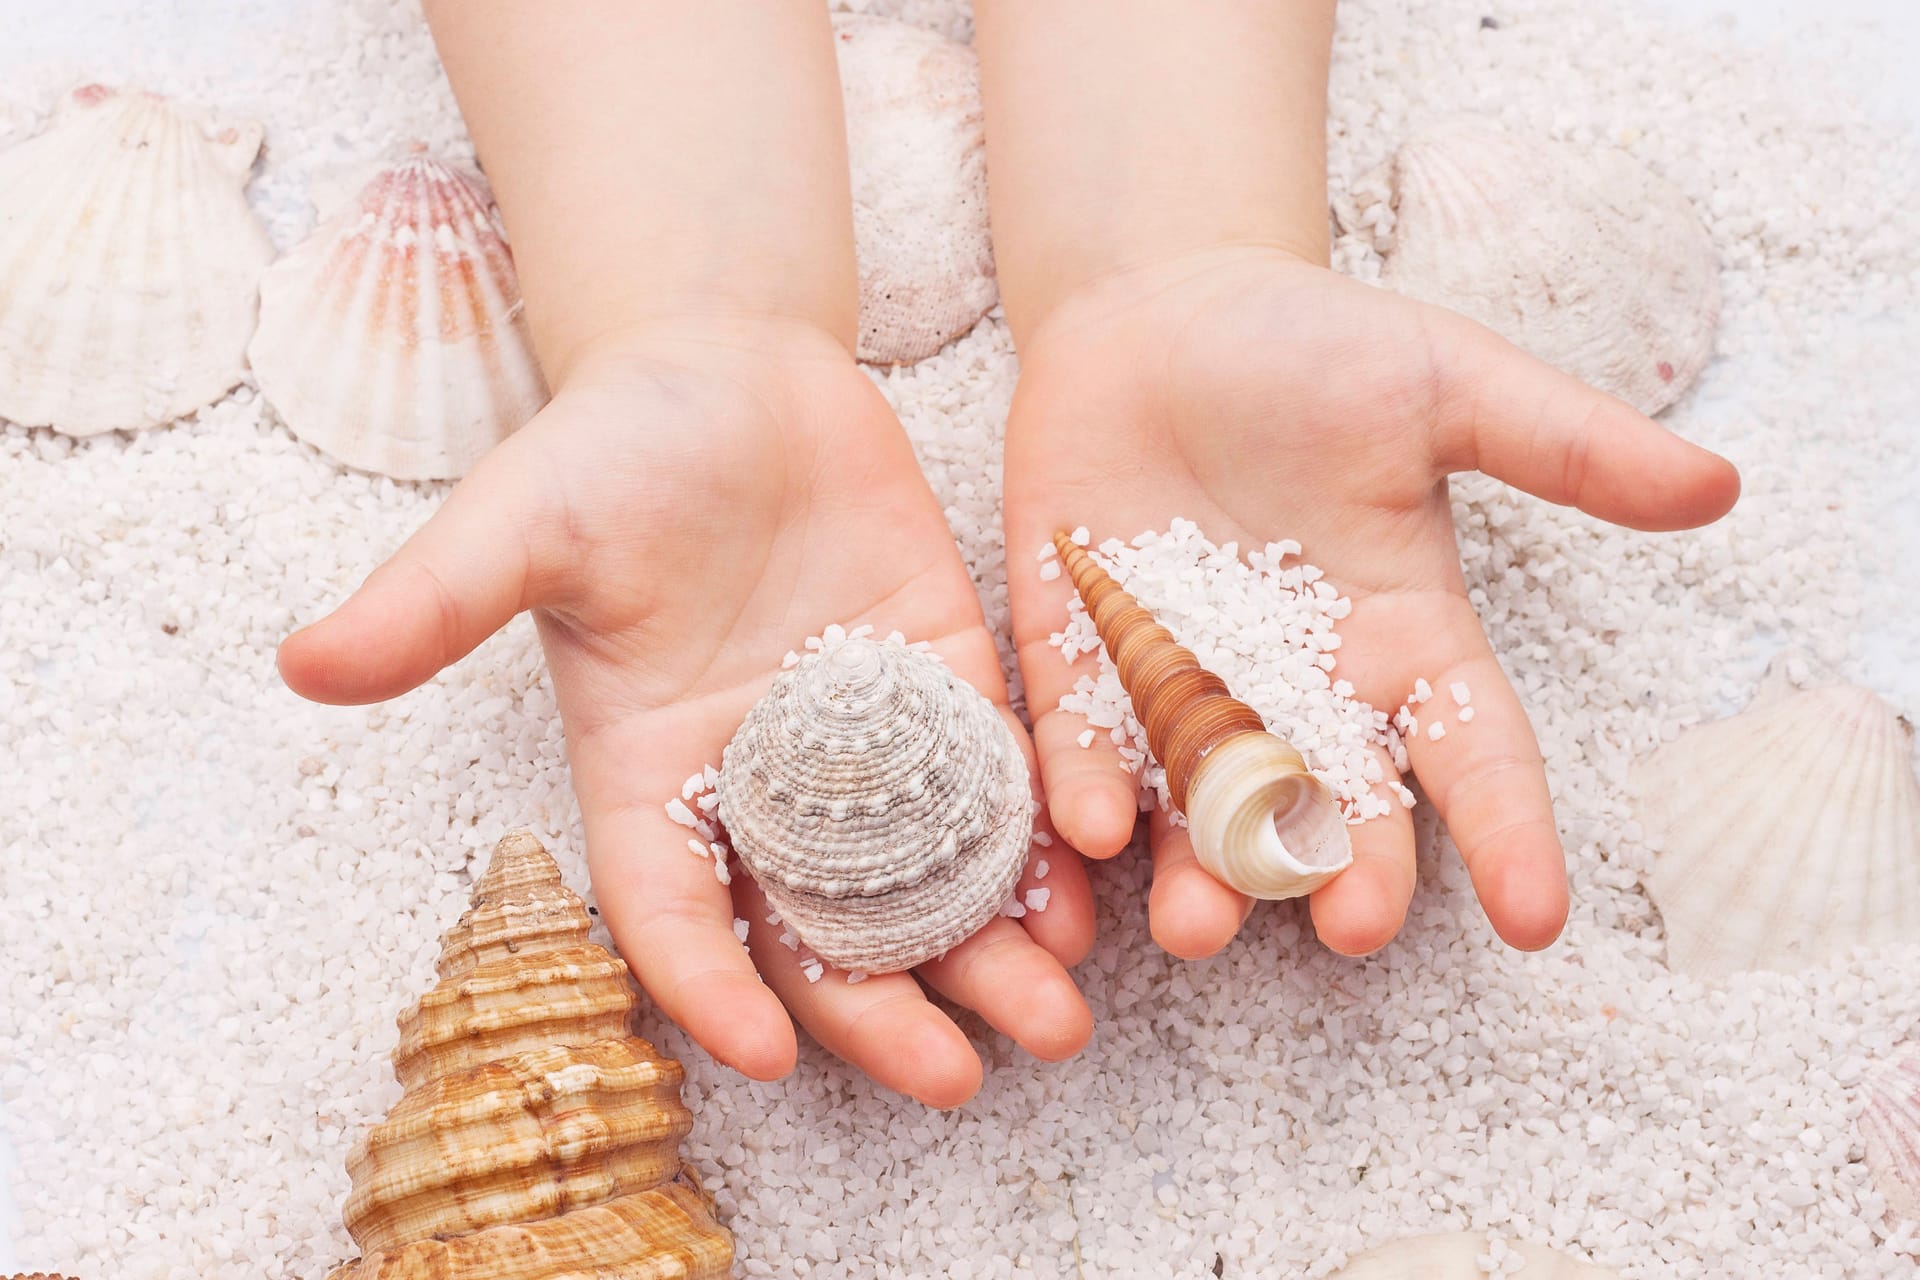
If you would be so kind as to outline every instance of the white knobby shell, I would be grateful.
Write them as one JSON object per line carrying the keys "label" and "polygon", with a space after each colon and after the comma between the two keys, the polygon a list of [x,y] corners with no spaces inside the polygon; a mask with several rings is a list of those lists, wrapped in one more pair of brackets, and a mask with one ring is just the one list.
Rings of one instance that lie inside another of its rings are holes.
{"label": "white knobby shell", "polygon": [[[1480,1259],[1490,1258],[1493,1247],[1485,1234],[1472,1232],[1408,1237],[1365,1252],[1334,1273],[1332,1280],[1487,1280],[1490,1270]],[[1518,1271],[1495,1269],[1492,1275],[1516,1275],[1520,1280],[1618,1280],[1616,1273],[1558,1251],[1523,1242],[1501,1246],[1505,1258],[1518,1257],[1522,1265]]]}
{"label": "white knobby shell", "polygon": [[849,638],[810,654],[782,673],[749,714],[725,750],[718,783],[719,813],[733,848],[784,921],[822,960],[851,971],[878,973],[905,970],[941,954],[992,920],[1011,893],[1024,866],[1033,827],[1028,769],[1018,741],[995,706],[930,655],[897,642]]}
{"label": "white knobby shell", "polygon": [[1710,360],[1720,312],[1719,260],[1710,237],[1684,194],[1626,153],[1518,138],[1481,122],[1455,119],[1410,137],[1393,161],[1394,242],[1381,278],[1399,293],[1462,312],[1547,362],[1652,414],[1667,407],[1685,391]]}
{"label": "white knobby shell", "polygon": [[543,406],[548,394],[529,340],[511,254],[484,180],[422,153],[383,167],[336,213],[272,266],[261,283],[260,325],[248,352],[263,394],[295,435],[349,465],[400,479],[438,479],[458,476]]}
{"label": "white knobby shell", "polygon": [[157,425],[217,400],[245,375],[244,351],[255,321],[255,289],[273,248],[243,193],[262,138],[260,127],[147,93],[88,85],[66,94],[46,131],[0,151],[0,417],[77,436]]}
{"label": "white knobby shell", "polygon": [[846,117],[856,250],[860,279],[858,356],[875,363],[907,363],[927,357],[972,327],[998,301],[988,222],[983,121],[976,57],[970,48],[901,21],[838,13],[833,18]]}
{"label": "white knobby shell", "polygon": [[1691,729],[1638,764],[1633,780],[1660,859],[1648,887],[1667,925],[1669,964],[1677,970],[1709,979],[1749,969],[1794,970],[1823,964],[1853,948],[1920,940],[1920,781],[1915,778],[1911,730],[1889,705],[1869,690],[1843,684],[1796,692],[1768,688],[1737,716]]}
{"label": "white knobby shell", "polygon": [[1908,1045],[1877,1067],[1865,1081],[1866,1098],[1858,1122],[1867,1163],[1876,1187],[1885,1199],[1889,1220],[1920,1223],[1920,1045]]}
{"label": "white knobby shell", "polygon": [[1196,856],[1206,870],[1222,882],[1250,897],[1268,900],[1294,898],[1311,893],[1352,864],[1352,852],[1347,825],[1324,782],[1308,771],[1297,752],[1271,734],[1245,733],[1227,739],[1202,759],[1191,784],[1186,812]]}

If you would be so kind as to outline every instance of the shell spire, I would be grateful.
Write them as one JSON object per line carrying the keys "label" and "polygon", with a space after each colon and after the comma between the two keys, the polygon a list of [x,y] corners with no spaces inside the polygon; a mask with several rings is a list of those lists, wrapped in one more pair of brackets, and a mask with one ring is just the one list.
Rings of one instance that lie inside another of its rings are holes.
{"label": "shell spire", "polygon": [[654,1275],[703,1280],[730,1275],[733,1242],[679,1152],[693,1119],[678,1097],[684,1069],[627,1029],[636,1001],[624,963],[587,939],[591,922],[581,900],[564,887],[552,858],[530,834],[518,831],[501,842],[465,913],[444,938],[437,986],[402,1015],[394,1068],[406,1091],[390,1113],[355,1146],[347,1161],[353,1187],[344,1214],[347,1229],[366,1255],[335,1270],[328,1280],[557,1280],[588,1274]]}
{"label": "shell spire", "polygon": [[1259,713],[1239,699],[1067,534],[1059,531],[1053,542],[1145,729],[1150,749],[1164,768],[1173,802],[1187,815],[1198,859],[1210,873],[1236,890],[1261,899],[1291,898],[1313,892],[1352,862],[1345,822],[1329,790],[1308,768],[1299,752],[1269,731]]}

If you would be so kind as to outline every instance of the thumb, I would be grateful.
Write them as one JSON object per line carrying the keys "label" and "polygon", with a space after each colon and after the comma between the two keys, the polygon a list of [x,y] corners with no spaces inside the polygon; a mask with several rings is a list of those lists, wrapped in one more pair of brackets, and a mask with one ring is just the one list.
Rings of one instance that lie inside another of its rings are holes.
{"label": "thumb", "polygon": [[1425,309],[1440,385],[1439,462],[1446,471],[1480,470],[1545,500],[1576,507],[1603,520],[1643,530],[1684,529],[1710,523],[1728,512],[1739,494],[1739,474],[1728,460],[1680,438],[1630,406],[1521,351],[1481,325],[1441,308]]}
{"label": "thumb", "polygon": [[530,437],[525,433],[492,451],[455,489],[440,510],[331,614],[285,639],[278,652],[278,667],[288,686],[303,697],[324,703],[357,704],[386,700],[412,689],[473,650],[521,610],[555,602],[562,581],[553,530],[564,524],[541,513],[544,505],[532,491],[528,471],[511,446]]}

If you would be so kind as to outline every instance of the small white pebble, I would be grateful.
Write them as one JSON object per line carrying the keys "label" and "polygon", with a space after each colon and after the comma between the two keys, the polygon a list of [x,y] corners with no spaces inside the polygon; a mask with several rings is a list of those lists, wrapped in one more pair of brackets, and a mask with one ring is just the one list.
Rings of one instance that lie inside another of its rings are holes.
{"label": "small white pebble", "polygon": [[817,983],[821,978],[824,972],[824,967],[817,959],[803,962],[802,969],[809,983]]}
{"label": "small white pebble", "polygon": [[696,838],[692,838],[687,841],[688,849],[698,856],[704,858],[709,856],[709,849],[707,844]]}
{"label": "small white pebble", "polygon": [[1081,732],[1077,737],[1078,745],[1083,749],[1090,748],[1096,736],[1095,730],[1090,728]]}
{"label": "small white pebble", "polygon": [[726,859],[717,857],[713,862],[716,878],[721,885],[729,885],[731,881],[730,871]]}
{"label": "small white pebble", "polygon": [[705,773],[694,773],[683,784],[680,795],[683,800],[691,800],[696,794],[705,789]]}
{"label": "small white pebble", "polygon": [[1471,691],[1467,683],[1456,681],[1449,684],[1449,690],[1456,703],[1463,707],[1471,702]]}
{"label": "small white pebble", "polygon": [[849,985],[856,985],[867,980],[869,976],[866,972],[860,971],[851,971],[847,973],[846,980]]}
{"label": "small white pebble", "polygon": [[711,841],[708,846],[709,851],[716,857],[724,859],[729,856],[730,850],[723,844],[717,841]]}
{"label": "small white pebble", "polygon": [[1051,889],[1037,887],[1027,891],[1024,896],[1024,904],[1032,912],[1044,912],[1050,899]]}
{"label": "small white pebble", "polygon": [[1083,548],[1090,545],[1090,532],[1087,527],[1083,525],[1075,528],[1070,536],[1070,541],[1076,545]]}
{"label": "small white pebble", "polygon": [[1050,541],[1040,548],[1037,558],[1042,563],[1056,558],[1058,554],[1056,545]]}
{"label": "small white pebble", "polygon": [[1059,578],[1061,574],[1061,568],[1058,560],[1046,562],[1039,567],[1039,576],[1042,581],[1053,581]]}
{"label": "small white pebble", "polygon": [[1434,720],[1427,728],[1427,736],[1432,741],[1437,741],[1443,739],[1446,731],[1444,723]]}
{"label": "small white pebble", "polygon": [[1047,833],[1036,829],[1031,835],[1031,844],[1043,848],[1051,847],[1054,839]]}
{"label": "small white pebble", "polygon": [[735,918],[733,922],[733,931],[740,942],[744,944],[748,940],[750,929],[750,922],[743,918]]}
{"label": "small white pebble", "polygon": [[1050,870],[1050,863],[1045,859],[1039,859],[1036,864],[1035,869],[1035,879],[1037,880],[1046,878]]}
{"label": "small white pebble", "polygon": [[687,827],[695,827],[699,821],[695,814],[682,799],[677,797],[668,801],[665,808],[668,817],[677,824]]}
{"label": "small white pebble", "polygon": [[1475,710],[1471,705],[1461,707],[1458,714],[1458,720],[1462,723],[1470,722],[1475,717]]}
{"label": "small white pebble", "polygon": [[1432,690],[1429,682],[1422,678],[1418,678],[1415,683],[1414,690],[1407,700],[1408,706],[1414,706],[1423,703],[1432,697]]}

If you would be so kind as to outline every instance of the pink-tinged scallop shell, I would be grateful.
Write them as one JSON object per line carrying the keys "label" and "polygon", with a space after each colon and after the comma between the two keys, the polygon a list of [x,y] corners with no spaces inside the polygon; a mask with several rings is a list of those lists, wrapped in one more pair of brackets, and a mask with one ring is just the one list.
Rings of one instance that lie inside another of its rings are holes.
{"label": "pink-tinged scallop shell", "polygon": [[843,14],[833,17],[846,118],[860,288],[858,354],[862,360],[893,365],[923,359],[971,328],[998,301],[988,222],[983,120],[976,59],[971,49],[911,25],[889,19]]}
{"label": "pink-tinged scallop shell", "polygon": [[[1332,1280],[1488,1280],[1489,1270],[1480,1260],[1489,1255],[1490,1245],[1486,1234],[1469,1232],[1403,1238],[1355,1257],[1346,1267],[1334,1273]],[[1519,1271],[1495,1270],[1492,1275],[1509,1275],[1521,1280],[1618,1280],[1617,1274],[1564,1253],[1523,1243],[1505,1246],[1505,1257],[1522,1259]]]}
{"label": "pink-tinged scallop shell", "polygon": [[1866,1100],[1858,1121],[1867,1163],[1877,1188],[1886,1200],[1889,1219],[1920,1223],[1920,1047],[1908,1046],[1872,1073],[1865,1082]]}
{"label": "pink-tinged scallop shell", "polygon": [[261,282],[261,323],[248,352],[263,395],[296,436],[352,466],[404,480],[458,477],[545,404],[547,392],[528,337],[510,251],[483,179],[418,153],[381,168],[353,198],[271,267]]}
{"label": "pink-tinged scallop shell", "polygon": [[1461,312],[1557,367],[1652,414],[1670,405],[1692,384],[1711,358],[1720,312],[1718,257],[1710,238],[1684,194],[1623,152],[1522,139],[1476,121],[1452,121],[1424,131],[1405,142],[1393,162],[1395,240],[1381,279],[1398,292]]}
{"label": "pink-tinged scallop shell", "polygon": [[262,136],[260,127],[148,93],[89,84],[65,96],[46,131],[0,151],[0,417],[77,436],[156,425],[210,404],[242,379],[246,344],[254,326],[256,286],[273,248],[243,194]]}

